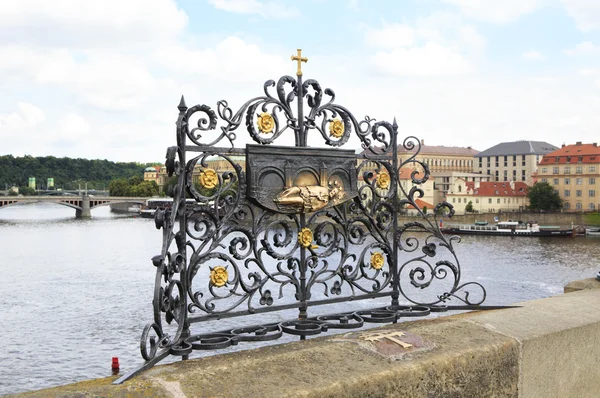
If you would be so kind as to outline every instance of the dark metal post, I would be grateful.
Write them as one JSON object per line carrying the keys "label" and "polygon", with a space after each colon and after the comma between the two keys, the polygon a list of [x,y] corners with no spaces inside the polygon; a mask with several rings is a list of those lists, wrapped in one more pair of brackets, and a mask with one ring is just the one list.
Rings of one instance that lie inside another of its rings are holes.
{"label": "dark metal post", "polygon": [[394,119],[392,129],[392,135],[391,139],[393,148],[392,155],[393,156],[392,163],[393,167],[392,188],[394,192],[392,201],[393,209],[393,242],[392,255],[393,259],[391,265],[393,276],[392,283],[393,289],[391,297],[392,299],[392,307],[396,307],[399,306],[399,282],[400,284],[398,269],[398,228],[399,203],[398,196],[399,172],[398,157],[397,153],[398,151],[397,145],[398,127],[395,117]]}

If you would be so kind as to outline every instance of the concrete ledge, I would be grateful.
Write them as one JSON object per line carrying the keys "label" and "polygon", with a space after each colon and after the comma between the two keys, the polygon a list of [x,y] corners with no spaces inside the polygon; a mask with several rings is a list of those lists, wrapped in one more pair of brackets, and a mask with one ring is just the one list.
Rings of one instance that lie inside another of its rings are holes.
{"label": "concrete ledge", "polygon": [[564,293],[569,293],[582,290],[591,289],[596,289],[600,288],[600,282],[595,278],[589,278],[581,280],[574,281],[567,284],[564,288]]}
{"label": "concrete ledge", "polygon": [[476,397],[597,397],[600,390],[600,289],[579,291],[565,295],[523,303],[522,308],[464,314],[438,319],[403,323],[375,329],[379,332],[401,331],[404,335],[396,338],[413,346],[406,349],[392,340],[366,341],[362,331],[324,337],[310,340],[159,366],[119,386],[110,385],[114,377],[18,395],[24,397],[80,397],[84,396],[121,397],[161,396],[166,397]]}

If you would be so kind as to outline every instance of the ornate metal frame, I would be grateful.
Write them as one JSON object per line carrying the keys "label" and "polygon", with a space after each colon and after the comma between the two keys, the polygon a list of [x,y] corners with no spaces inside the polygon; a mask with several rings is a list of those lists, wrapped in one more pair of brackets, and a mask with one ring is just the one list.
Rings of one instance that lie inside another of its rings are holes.
{"label": "ornate metal frame", "polygon": [[[152,259],[156,272],[153,306],[154,320],[143,329],[140,347],[145,364],[115,381],[120,383],[172,354],[187,359],[191,351],[223,348],[243,342],[274,340],[287,333],[303,338],[333,329],[354,329],[369,323],[394,323],[403,317],[424,316],[433,311],[480,308],[486,296],[485,288],[477,282],[462,282],[460,265],[452,245],[460,238],[444,236],[439,230],[437,217],[441,214],[454,215],[453,207],[444,201],[426,215],[415,202],[425,193],[418,187],[430,177],[428,165],[416,159],[422,145],[416,137],[407,137],[401,144],[414,155],[398,164],[398,127],[396,122],[377,121],[369,117],[359,120],[346,108],[335,103],[335,93],[329,88],[323,90],[316,80],[302,78],[301,62],[307,62],[298,51],[298,77],[284,76],[277,81],[269,80],[264,85],[264,95],[250,99],[235,112],[226,101],[218,101],[216,112],[207,105],[187,107],[182,96],[177,121],[177,146],[168,148],[166,166],[169,176],[177,175],[172,208],[156,212],[155,223],[164,235],[161,253]],[[298,308],[298,319],[240,328],[228,327],[224,331],[192,333],[190,324]],[[389,306],[367,310],[345,311],[333,315],[309,317],[310,306],[389,296]],[[299,207],[272,209],[273,187],[253,174],[257,168],[271,167],[275,176],[279,174]],[[336,180],[333,163],[350,156],[355,165],[350,178]],[[398,215],[405,206],[411,206],[422,216],[417,221],[398,226]],[[263,147],[236,148],[238,129],[244,124],[251,140]],[[401,185],[399,178],[401,167],[417,165],[411,175],[413,187],[408,190]],[[337,149],[346,146],[352,134],[359,139],[363,150],[358,154]],[[275,147],[271,145],[290,131],[294,133],[295,147]],[[208,167],[209,159],[217,157],[230,164],[229,170],[218,172]],[[290,180],[290,173],[314,175],[313,184],[298,186],[302,179]],[[309,135],[311,140],[319,138],[332,149],[307,148]],[[339,181],[348,194],[344,198],[331,192]],[[245,171],[231,156],[247,154]],[[195,168],[203,171],[198,185],[191,176]],[[460,305],[447,305],[452,298],[460,301]],[[306,203],[307,191],[316,202]],[[322,207],[312,212],[311,203]],[[219,147],[224,141],[231,147]],[[471,295],[467,288],[478,290]]]}

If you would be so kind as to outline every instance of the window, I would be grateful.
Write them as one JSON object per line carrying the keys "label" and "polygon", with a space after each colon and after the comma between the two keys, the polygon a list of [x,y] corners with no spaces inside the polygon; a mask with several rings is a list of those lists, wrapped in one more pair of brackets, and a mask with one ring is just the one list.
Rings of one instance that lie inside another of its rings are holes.
{"label": "window", "polygon": [[487,169],[487,175],[491,175],[491,170],[489,169]]}
{"label": "window", "polygon": [[564,208],[565,210],[569,210],[570,208],[570,204],[569,202],[565,202],[564,204]]}
{"label": "window", "polygon": [[594,177],[590,177],[589,180],[589,184],[591,185],[595,185],[595,179]]}
{"label": "window", "polygon": [[589,190],[588,195],[590,197],[595,197],[595,190]]}
{"label": "window", "polygon": [[546,183],[549,181],[545,178],[542,178],[541,181],[542,183]]}
{"label": "window", "polygon": [[553,174],[559,174],[559,167],[553,167]]}
{"label": "window", "polygon": [[579,201],[577,204],[576,202],[576,209],[578,210],[582,210],[582,205]]}
{"label": "window", "polygon": [[595,205],[594,203],[590,203],[589,205],[589,209],[591,210],[595,210]]}
{"label": "window", "polygon": [[507,156],[504,156],[504,167],[507,167]]}
{"label": "window", "polygon": [[499,158],[497,155],[495,158],[495,167],[499,167]]}
{"label": "window", "polygon": [[570,183],[570,178],[564,178],[564,183],[565,185],[569,185]]}
{"label": "window", "polygon": [[503,175],[504,181],[507,181],[508,180],[507,176],[508,172],[507,170],[504,170]]}
{"label": "window", "polygon": [[498,181],[499,179],[499,172],[497,169],[495,172],[495,181]]}
{"label": "window", "polygon": [[582,166],[577,166],[576,169],[576,174],[582,174]]}
{"label": "window", "polygon": [[452,198],[452,202],[455,203],[456,203],[456,198]]}
{"label": "window", "polygon": [[461,198],[458,198],[458,203],[461,203]]}
{"label": "window", "polygon": [[553,185],[557,185],[559,184],[559,180],[558,178],[554,178],[553,181]]}
{"label": "window", "polygon": [[492,202],[492,198],[489,198],[488,201],[489,204],[493,203]]}
{"label": "window", "polygon": [[477,204],[479,203],[479,199],[477,197],[475,200],[476,205]]}
{"label": "window", "polygon": [[524,181],[526,180],[526,171],[524,170],[522,170],[521,176],[521,180]]}
{"label": "window", "polygon": [[547,167],[542,167],[541,172],[543,174],[547,174],[548,170]]}
{"label": "window", "polygon": [[564,197],[570,197],[570,190],[564,190]]}
{"label": "window", "polygon": [[565,166],[564,169],[564,174],[571,174],[570,166]]}
{"label": "window", "polygon": [[524,155],[522,155],[522,166],[525,166],[526,164],[526,156]]}
{"label": "window", "polygon": [[576,190],[576,197],[582,197],[582,190]]}
{"label": "window", "polygon": [[498,204],[500,204],[500,198],[498,198],[497,201]]}
{"label": "window", "polygon": [[480,157],[479,160],[479,168],[482,168],[482,164],[483,158]]}
{"label": "window", "polygon": [[560,159],[561,158],[557,156],[555,159],[555,163],[558,163]]}
{"label": "window", "polygon": [[596,171],[596,166],[589,166],[588,169],[590,173],[595,173]]}
{"label": "window", "polygon": [[582,178],[576,178],[576,185],[582,185]]}

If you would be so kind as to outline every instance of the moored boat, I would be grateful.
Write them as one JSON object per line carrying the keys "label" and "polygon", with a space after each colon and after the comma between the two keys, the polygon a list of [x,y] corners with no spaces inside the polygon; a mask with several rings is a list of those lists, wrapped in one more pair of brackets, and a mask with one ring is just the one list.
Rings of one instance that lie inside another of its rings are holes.
{"label": "moored boat", "polygon": [[588,228],[587,230],[586,228],[585,236],[594,237],[600,237],[600,228]]}
{"label": "moored boat", "polygon": [[537,222],[531,221],[526,223],[517,221],[501,221],[494,225],[468,224],[449,224],[439,229],[444,233],[458,235],[479,235],[502,236],[516,236],[539,237],[571,237],[575,236],[573,229],[563,229],[553,226],[539,226]]}

